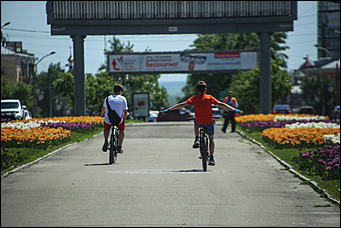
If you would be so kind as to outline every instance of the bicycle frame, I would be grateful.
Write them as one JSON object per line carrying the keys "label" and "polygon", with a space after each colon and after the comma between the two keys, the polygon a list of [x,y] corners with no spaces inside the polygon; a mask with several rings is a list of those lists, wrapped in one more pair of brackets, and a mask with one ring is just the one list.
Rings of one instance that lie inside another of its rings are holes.
{"label": "bicycle frame", "polygon": [[208,141],[208,137],[206,133],[206,128],[200,128],[200,134],[199,132],[200,140],[200,151],[202,163],[203,171],[206,172],[207,170],[208,152],[208,145],[209,147]]}
{"label": "bicycle frame", "polygon": [[109,145],[109,164],[115,163],[117,159],[118,145],[118,130],[117,126],[112,126],[111,131],[111,133]]}

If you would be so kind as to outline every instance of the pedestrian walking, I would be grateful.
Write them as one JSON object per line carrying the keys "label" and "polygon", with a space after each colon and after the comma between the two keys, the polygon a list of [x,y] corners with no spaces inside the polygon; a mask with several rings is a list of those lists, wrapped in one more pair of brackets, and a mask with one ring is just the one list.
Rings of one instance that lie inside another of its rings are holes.
{"label": "pedestrian walking", "polygon": [[[231,111],[226,111],[224,108],[223,112],[224,122],[222,129],[220,130],[225,133],[228,126],[229,122],[231,122],[231,133],[235,132],[236,127],[235,112]],[[228,91],[228,93],[224,100],[224,104],[225,103],[232,107],[236,109],[238,108],[238,104],[237,100],[233,95],[232,91]]]}

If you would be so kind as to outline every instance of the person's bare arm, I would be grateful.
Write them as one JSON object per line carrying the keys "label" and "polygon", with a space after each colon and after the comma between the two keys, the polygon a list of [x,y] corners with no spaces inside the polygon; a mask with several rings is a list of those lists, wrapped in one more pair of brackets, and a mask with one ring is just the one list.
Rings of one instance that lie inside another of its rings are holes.
{"label": "person's bare arm", "polygon": [[179,103],[173,106],[168,108],[168,110],[180,109],[181,108],[185,107],[190,106],[190,105],[186,103],[186,101]]}
{"label": "person's bare arm", "polygon": [[123,110],[123,119],[125,120],[127,116],[128,112],[128,110]]}
{"label": "person's bare arm", "polygon": [[102,111],[101,116],[104,116],[105,114],[106,107],[104,106],[102,106]]}
{"label": "person's bare arm", "polygon": [[227,104],[223,102],[218,101],[217,106],[226,110],[236,111],[236,112],[240,111],[241,115],[243,112],[242,110],[237,110],[239,109],[234,108]]}

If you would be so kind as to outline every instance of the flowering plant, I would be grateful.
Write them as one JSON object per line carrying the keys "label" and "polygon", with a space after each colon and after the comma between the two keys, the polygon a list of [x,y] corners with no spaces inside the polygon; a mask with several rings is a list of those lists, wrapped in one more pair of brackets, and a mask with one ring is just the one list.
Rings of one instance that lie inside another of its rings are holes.
{"label": "flowering plant", "polygon": [[[334,179],[340,179],[340,145],[331,146],[326,144],[324,147],[320,148],[320,147],[313,151],[303,152],[299,153],[299,157],[296,159],[299,169],[310,173],[311,174],[320,175],[323,179],[327,180]],[[298,149],[301,150],[301,148]]]}
{"label": "flowering plant", "polygon": [[266,129],[262,132],[262,136],[265,141],[272,145],[276,148],[284,148],[307,147],[313,147],[322,145],[327,143],[327,140],[322,136],[327,135],[332,135],[330,134],[336,135],[340,133],[340,129],[330,128],[293,128],[295,129],[287,128],[270,128]]}

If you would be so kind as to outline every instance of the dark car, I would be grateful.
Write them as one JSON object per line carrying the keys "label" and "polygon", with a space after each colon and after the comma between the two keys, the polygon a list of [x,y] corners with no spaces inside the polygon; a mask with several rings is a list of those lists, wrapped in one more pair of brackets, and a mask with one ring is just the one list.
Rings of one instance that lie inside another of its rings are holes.
{"label": "dark car", "polygon": [[275,105],[273,109],[273,114],[292,114],[292,111],[289,105],[285,104],[277,104],[279,105]]}
{"label": "dark car", "polygon": [[299,108],[297,112],[299,114],[313,114],[311,115],[315,114],[315,111],[313,107],[311,106],[303,106],[299,107]]}
{"label": "dark car", "polygon": [[192,120],[194,119],[194,115],[188,110],[184,108],[180,109],[172,110],[170,110],[166,112],[159,112],[157,119],[157,121],[185,121]]}

